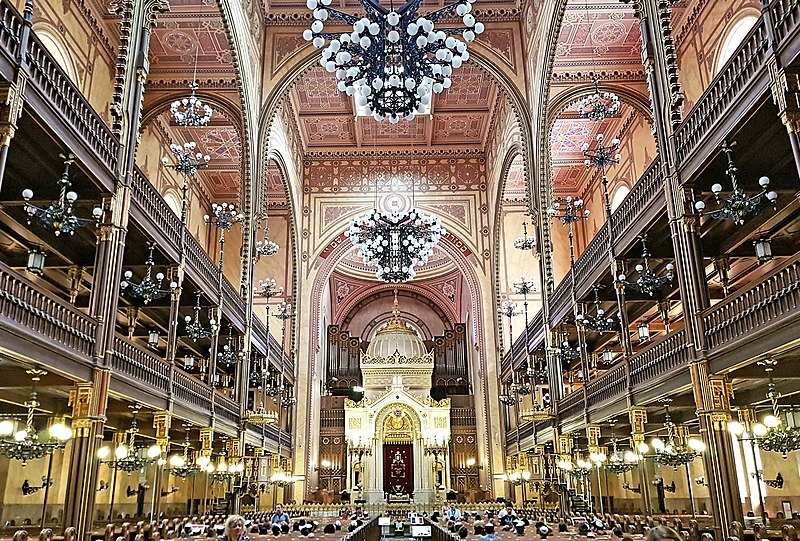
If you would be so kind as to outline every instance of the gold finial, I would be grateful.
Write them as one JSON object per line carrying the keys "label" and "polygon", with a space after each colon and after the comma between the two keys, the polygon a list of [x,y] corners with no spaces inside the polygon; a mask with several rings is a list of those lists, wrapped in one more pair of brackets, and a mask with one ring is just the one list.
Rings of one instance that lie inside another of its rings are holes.
{"label": "gold finial", "polygon": [[400,314],[398,296],[398,290],[394,288],[393,294],[394,292],[394,297],[392,313],[395,318],[399,317]]}

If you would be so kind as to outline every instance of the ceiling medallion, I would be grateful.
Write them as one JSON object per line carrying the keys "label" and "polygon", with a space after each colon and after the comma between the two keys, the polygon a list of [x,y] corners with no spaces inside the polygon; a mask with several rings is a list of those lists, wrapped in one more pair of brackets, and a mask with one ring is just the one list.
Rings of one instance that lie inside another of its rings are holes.
{"label": "ceiling medallion", "polygon": [[413,207],[409,212],[371,210],[366,215],[355,218],[345,232],[367,265],[377,268],[376,278],[388,283],[400,283],[409,281],[416,276],[415,268],[425,264],[433,250],[446,231],[438,217],[424,213]]}
{"label": "ceiling medallion", "polygon": [[[467,44],[484,31],[484,24],[477,21],[471,12],[473,0],[459,0],[421,17],[416,17],[423,0],[410,0],[397,10],[384,7],[376,0],[359,0],[367,14],[360,18],[330,7],[332,0],[307,0],[307,7],[313,11],[314,23],[302,33],[304,38],[318,48],[330,42],[323,51],[320,63],[328,72],[336,74],[339,90],[355,97],[356,105],[379,121],[387,119],[392,123],[398,123],[401,117],[411,121],[416,115],[429,111],[432,93],[437,94],[450,87],[452,70],[469,59]],[[331,17],[352,25],[353,31],[348,33],[323,32],[324,22]],[[435,22],[456,16],[461,18],[464,28],[435,29]],[[461,34],[463,41],[453,36]]]}

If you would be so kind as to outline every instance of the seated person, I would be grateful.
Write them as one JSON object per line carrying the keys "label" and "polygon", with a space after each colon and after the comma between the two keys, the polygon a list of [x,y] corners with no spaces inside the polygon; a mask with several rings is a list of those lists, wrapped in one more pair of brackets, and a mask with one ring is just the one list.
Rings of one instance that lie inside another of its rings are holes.
{"label": "seated person", "polygon": [[524,535],[525,530],[526,522],[520,519],[518,519],[514,521],[514,528],[518,536],[520,536]]}
{"label": "seated person", "polygon": [[485,534],[480,537],[480,541],[495,541],[501,538],[494,534],[494,524],[487,523],[485,527]]}
{"label": "seated person", "polygon": [[516,513],[513,508],[513,504],[510,502],[508,502],[505,508],[501,510],[498,514],[498,518],[500,521],[500,523],[508,526],[512,526],[514,521],[517,517]]}
{"label": "seated person", "polygon": [[468,531],[466,527],[462,526],[458,531],[458,535],[460,539],[466,539],[468,535]]}
{"label": "seated person", "polygon": [[323,530],[323,533],[328,534],[332,534],[336,532],[336,528],[334,524],[326,524]]}
{"label": "seated person", "polygon": [[282,504],[277,504],[274,512],[271,517],[270,522],[277,525],[282,526],[282,524],[286,524],[287,528],[291,520],[289,516],[283,509]]}

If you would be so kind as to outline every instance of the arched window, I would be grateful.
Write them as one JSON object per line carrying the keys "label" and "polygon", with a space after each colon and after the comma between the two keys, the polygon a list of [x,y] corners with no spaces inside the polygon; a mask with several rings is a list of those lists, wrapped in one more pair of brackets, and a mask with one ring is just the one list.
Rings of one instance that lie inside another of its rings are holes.
{"label": "arched window", "polygon": [[614,192],[612,199],[611,206],[611,211],[614,212],[622,202],[628,194],[629,194],[630,190],[628,186],[623,184],[618,187]]}
{"label": "arched window", "polygon": [[719,50],[714,71],[715,75],[723,68],[753,27],[759,18],[755,15],[746,15],[738,20],[727,30]]}
{"label": "arched window", "polygon": [[182,205],[181,200],[177,195],[171,192],[165,194],[164,198],[167,204],[170,208],[177,216],[181,216],[181,209]]}
{"label": "arched window", "polygon": [[66,45],[61,37],[55,33],[47,26],[42,26],[38,25],[34,27],[36,35],[45,48],[51,55],[60,67],[64,70],[71,81],[77,84],[77,70]]}

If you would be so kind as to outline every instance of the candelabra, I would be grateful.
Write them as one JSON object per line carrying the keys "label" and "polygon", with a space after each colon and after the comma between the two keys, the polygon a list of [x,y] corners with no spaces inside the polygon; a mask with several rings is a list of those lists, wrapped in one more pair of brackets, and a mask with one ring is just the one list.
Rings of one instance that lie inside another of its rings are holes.
{"label": "candelabra", "polygon": [[195,341],[202,339],[207,338],[217,331],[218,327],[215,320],[213,318],[209,320],[209,328],[205,328],[200,321],[199,315],[200,309],[200,303],[201,291],[196,291],[196,303],[194,307],[194,317],[190,316],[185,316],[186,330],[187,336]]}
{"label": "candelabra", "polygon": [[162,157],[162,164],[165,168],[172,169],[181,174],[183,180],[182,191],[181,222],[185,225],[188,196],[189,179],[193,179],[199,169],[207,167],[210,161],[210,155],[204,155],[200,152],[195,152],[196,146],[196,142],[187,142],[182,145],[174,144],[170,144],[170,148],[175,158],[175,162],[172,164],[167,156]]}
{"label": "candelabra", "polygon": [[175,454],[169,457],[168,464],[171,466],[165,470],[176,476],[182,478],[193,477],[202,471],[202,466],[196,462],[192,463],[189,458],[189,448],[190,444],[189,439],[189,433],[187,429],[184,442],[182,454]]}
{"label": "candelabra", "polygon": [[523,222],[523,235],[518,237],[514,239],[513,244],[515,248],[521,250],[526,251],[530,251],[536,249],[536,240],[534,236],[528,236],[527,227],[527,222]]}
{"label": "candelabra", "polygon": [[[264,280],[259,280],[258,287],[255,293],[259,296],[266,298],[269,301],[272,297],[279,296],[283,293],[284,289],[283,286],[277,286],[276,280],[268,278]],[[267,304],[267,310],[269,310],[269,304]]]}
{"label": "candelabra", "polygon": [[507,301],[502,302],[498,310],[499,314],[508,318],[509,328],[509,349],[513,344],[513,339],[512,318],[515,316],[520,314],[520,312],[516,311],[516,304],[512,301]]}
{"label": "candelabra", "polygon": [[642,255],[643,263],[635,265],[635,270],[639,275],[637,279],[633,282],[628,281],[625,274],[618,274],[618,280],[627,288],[652,297],[658,292],[668,285],[672,283],[674,265],[670,263],[666,265],[666,274],[660,276],[650,268],[650,254],[646,245],[647,234],[642,234],[639,238],[642,244]]}
{"label": "candelabra", "polygon": [[561,360],[562,366],[566,367],[575,361],[579,360],[581,356],[579,348],[570,346],[566,333],[564,333],[564,339],[560,345],[555,350],[555,355]]}
{"label": "candelabra", "polygon": [[726,175],[730,178],[733,190],[727,199],[721,198],[723,188],[720,183],[713,184],[711,189],[716,202],[722,207],[711,211],[705,211],[706,203],[701,200],[695,201],[695,207],[701,215],[720,220],[730,220],[739,225],[743,225],[746,220],[758,214],[770,206],[775,208],[778,195],[775,191],[767,191],[770,181],[769,177],[763,176],[758,181],[762,191],[750,197],[738,184],[737,175],[738,170],[734,163],[732,156],[732,149],[736,143],[723,142],[721,148],[727,159]]}
{"label": "candelabra", "polygon": [[591,331],[600,333],[612,331],[617,324],[612,316],[606,316],[605,311],[602,309],[599,297],[599,286],[594,286],[594,292],[596,312],[595,317],[584,314],[577,314],[576,319],[577,323]]}
{"label": "candelabra", "polygon": [[124,272],[124,280],[120,282],[120,288],[127,291],[130,296],[141,300],[145,305],[168,295],[178,287],[177,282],[171,281],[168,289],[161,289],[161,285],[165,277],[163,273],[159,272],[155,274],[155,280],[152,272],[154,264],[153,255],[156,243],[151,241],[148,245],[149,249],[147,258],[145,262],[146,270],[144,278],[138,283],[132,282],[133,273],[130,269]]}
{"label": "candelabra", "polygon": [[78,198],[77,193],[68,189],[73,185],[69,179],[69,170],[75,159],[74,154],[62,155],[58,155],[64,160],[65,168],[61,176],[56,183],[59,187],[59,198],[51,202],[48,207],[43,208],[30,203],[35,193],[29,188],[25,188],[21,193],[25,202],[25,210],[28,216],[27,222],[30,226],[31,218],[36,218],[42,227],[52,230],[56,237],[65,232],[72,236],[75,231],[92,223],[99,222],[103,215],[103,209],[97,205],[92,211],[93,219],[79,218],[73,214],[74,206]]}
{"label": "candelabra", "polygon": [[616,94],[612,92],[601,92],[599,88],[599,78],[595,77],[593,80],[594,86],[594,93],[583,98],[578,106],[577,111],[582,118],[587,118],[593,121],[601,121],[607,118],[617,116],[620,109],[620,100]]}
{"label": "candelabra", "polygon": [[[594,168],[601,170],[601,182],[603,187],[606,216],[607,223],[609,228],[611,227],[611,204],[608,191],[608,181],[606,169],[614,164],[618,164],[621,157],[618,151],[620,147],[620,139],[614,138],[609,146],[604,144],[605,136],[601,133],[596,136],[597,144],[593,150],[587,142],[582,147],[583,154],[586,158],[584,162],[587,169]],[[609,236],[609,243],[612,239]]]}
{"label": "candelabra", "polygon": [[232,335],[232,329],[229,325],[229,331],[227,340],[227,344],[224,345],[222,351],[217,352],[217,363],[228,366],[236,365],[242,357],[243,352],[240,352],[235,349],[235,342]]}
{"label": "candelabra", "polygon": [[131,426],[128,432],[129,438],[127,445],[123,443],[118,446],[114,450],[114,459],[110,460],[105,459],[110,456],[110,449],[107,447],[102,447],[98,452],[98,456],[104,464],[110,468],[128,473],[142,470],[148,465],[154,462],[161,453],[160,447],[155,445],[148,449],[147,458],[141,456],[138,449],[135,445],[135,438],[138,431],[138,426],[136,418],[136,412],[134,412],[134,416],[131,422]]}
{"label": "candelabra", "polygon": [[[292,303],[282,302],[277,305],[277,312],[275,316],[282,321],[281,332],[281,338],[282,354],[285,350],[286,322],[294,317],[294,309]],[[296,398],[289,396],[290,388],[286,385],[282,367],[280,378],[281,383],[275,394],[277,404],[282,408],[288,408],[292,406],[296,403]],[[276,398],[280,395],[279,399]]]}

